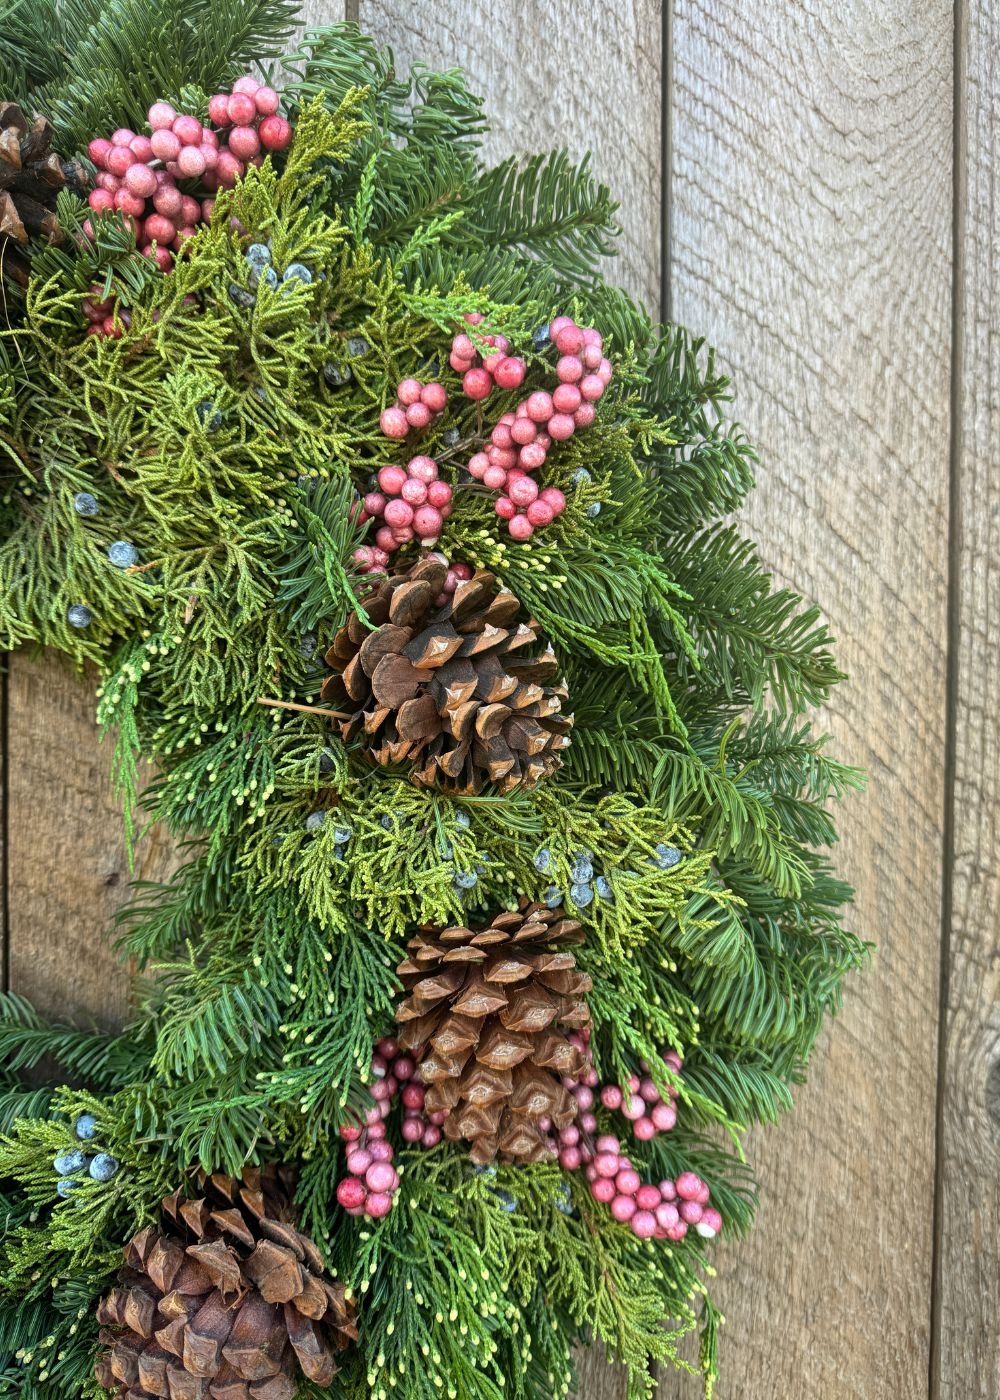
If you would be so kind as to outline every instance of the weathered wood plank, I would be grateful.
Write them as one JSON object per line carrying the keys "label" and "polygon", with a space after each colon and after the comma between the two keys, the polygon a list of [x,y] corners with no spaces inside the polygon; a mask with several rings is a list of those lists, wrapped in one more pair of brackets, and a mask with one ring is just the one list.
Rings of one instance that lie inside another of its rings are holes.
{"label": "weathered wood plank", "polygon": [[[586,10],[553,0],[501,12],[483,0],[449,0],[435,5],[413,6],[390,0],[360,0],[360,23],[381,42],[391,46],[401,70],[418,60],[435,67],[464,67],[474,89],[484,95],[493,128],[483,151],[488,161],[565,144],[576,157],[591,150],[593,171],[621,202],[622,250],[618,279],[658,314],[660,298],[661,114],[661,12],[656,0],[631,0]],[[578,1400],[621,1400],[625,1392],[623,1371],[609,1365],[599,1348],[578,1354]]]}
{"label": "weathered wood plank", "polygon": [[953,524],[958,546],[953,644],[956,676],[950,953],[944,1033],[938,1215],[937,1339],[931,1381],[934,1400],[986,1400],[1000,1394],[1000,1343],[996,1323],[1000,1308],[1000,955],[997,809],[1000,802],[1000,722],[997,717],[1000,671],[996,626],[1000,610],[1000,481],[997,474],[997,446],[1000,441],[1000,43],[1000,13],[985,0],[961,7],[958,36],[958,179],[956,363],[953,456],[958,509]]}
{"label": "weathered wood plank", "polygon": [[[47,1016],[111,1029],[121,1025],[127,1009],[128,979],[108,944],[108,929],[113,912],[127,899],[129,878],[119,805],[110,788],[110,745],[101,746],[94,720],[94,680],[81,681],[53,656],[35,660],[23,651],[10,658],[8,735],[10,986],[27,997]],[[156,829],[138,846],[135,878],[158,879],[169,873],[176,859],[169,840]]]}
{"label": "weathered wood plank", "polygon": [[484,96],[493,128],[483,150],[491,161],[563,145],[576,157],[592,151],[592,169],[621,202],[622,248],[618,279],[658,315],[660,294],[660,212],[661,190],[660,133],[661,29],[660,4],[653,0],[625,0],[584,10],[563,0],[542,0],[529,6],[502,10],[484,0],[451,0],[433,5],[402,4],[394,0],[360,0],[360,22],[376,39],[392,48],[401,69],[417,60],[441,68],[462,67],[470,76],[473,88]]}
{"label": "weathered wood plank", "polygon": [[[859,886],[854,926],[881,944],[871,974],[849,986],[847,1008],[821,1050],[795,1115],[775,1134],[754,1133],[749,1149],[761,1176],[762,1208],[752,1240],[720,1250],[718,1295],[729,1322],[723,1334],[722,1399],[901,1400],[927,1394],[943,789],[950,295],[952,10],[943,0],[753,5],[674,0],[670,269],[675,317],[711,337],[735,377],[740,415],[762,450],[761,483],[746,518],[775,574],[825,606],[850,677],[827,717],[842,755],[871,769],[870,791],[844,809],[840,866]],[[975,1235],[976,1203],[969,1200],[953,1227]],[[978,695],[985,704],[988,678],[980,656]],[[692,1393],[676,1381],[666,1382],[666,1396]]]}

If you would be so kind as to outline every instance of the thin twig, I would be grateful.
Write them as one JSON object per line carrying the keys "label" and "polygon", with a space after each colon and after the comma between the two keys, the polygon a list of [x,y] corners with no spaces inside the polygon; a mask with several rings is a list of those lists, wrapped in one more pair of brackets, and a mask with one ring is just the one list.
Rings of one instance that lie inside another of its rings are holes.
{"label": "thin twig", "polygon": [[327,718],[340,719],[351,719],[352,715],[327,709],[264,697],[259,697],[256,703],[264,706],[311,714],[319,715]]}

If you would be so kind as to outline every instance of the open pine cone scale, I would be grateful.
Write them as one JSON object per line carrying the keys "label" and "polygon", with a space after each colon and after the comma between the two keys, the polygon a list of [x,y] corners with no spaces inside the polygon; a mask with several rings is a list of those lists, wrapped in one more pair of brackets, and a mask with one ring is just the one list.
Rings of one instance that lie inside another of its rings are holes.
{"label": "open pine cone scale", "polygon": [[100,1338],[106,1349],[97,1366],[97,1380],[125,1400],[295,1400],[297,1370],[321,1386],[330,1384],[337,1370],[333,1356],[357,1336],[353,1307],[342,1286],[325,1275],[323,1260],[312,1241],[281,1215],[289,1208],[285,1184],[278,1173],[247,1172],[242,1181],[218,1175],[202,1180],[203,1195],[192,1200],[176,1192],[162,1203],[166,1227],[148,1226],[129,1241],[119,1282],[99,1304]]}
{"label": "open pine cone scale", "polygon": [[56,213],[56,200],[60,190],[67,186],[82,194],[86,179],[82,166],[75,162],[64,162],[51,146],[54,133],[50,123],[39,115],[30,121],[16,102],[0,102],[0,256],[18,281],[26,281],[29,258],[27,247],[31,238],[43,239],[51,243],[62,242],[63,235]]}
{"label": "open pine cone scale", "polygon": [[484,570],[458,585],[453,596],[439,603],[447,568],[437,560],[423,560],[403,578],[386,579],[362,604],[374,631],[355,615],[340,629],[325,657],[337,674],[328,678],[321,695],[350,716],[339,725],[345,742],[359,737],[377,764],[413,763],[412,780],[422,786],[443,786],[456,792],[477,793],[490,781],[503,793],[519,785],[528,788],[559,766],[573,718],[560,713],[567,689],[546,684],[558,675],[558,663],[550,646],[534,656],[540,632],[536,621],[518,622],[520,601]]}

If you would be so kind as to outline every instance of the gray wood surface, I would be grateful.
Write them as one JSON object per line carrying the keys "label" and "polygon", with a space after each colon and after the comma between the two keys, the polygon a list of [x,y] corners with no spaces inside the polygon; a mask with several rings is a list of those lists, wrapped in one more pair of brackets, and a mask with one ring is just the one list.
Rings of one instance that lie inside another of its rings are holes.
{"label": "gray wood surface", "polygon": [[956,263],[955,492],[955,605],[952,641],[956,670],[951,912],[942,1067],[937,1302],[939,1333],[932,1374],[933,1400],[994,1400],[1000,1393],[1000,1263],[1000,954],[997,808],[1000,800],[1000,650],[997,633],[1000,605],[1000,188],[1000,15],[989,0],[975,0],[961,11],[959,36]]}

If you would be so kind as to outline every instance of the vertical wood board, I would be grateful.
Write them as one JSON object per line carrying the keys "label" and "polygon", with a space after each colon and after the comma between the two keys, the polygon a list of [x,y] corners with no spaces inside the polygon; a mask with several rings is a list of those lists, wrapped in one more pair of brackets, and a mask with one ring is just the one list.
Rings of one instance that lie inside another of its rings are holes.
{"label": "vertical wood board", "polygon": [[[674,0],[670,271],[673,315],[713,341],[736,383],[736,411],[761,451],[760,485],[742,518],[778,579],[821,603],[839,640],[839,659],[850,675],[825,715],[840,755],[871,770],[869,791],[843,808],[838,866],[859,888],[852,926],[879,944],[870,975],[849,982],[844,1015],[821,1039],[809,1086],[797,1092],[797,1112],[777,1129],[752,1133],[748,1149],[761,1179],[762,1203],[754,1236],[720,1251],[717,1295],[726,1315],[719,1399],[903,1400],[927,1394],[929,1334],[945,712],[949,409],[952,13],[943,0],[765,6]],[[693,1393],[668,1379],[665,1396]]]}

